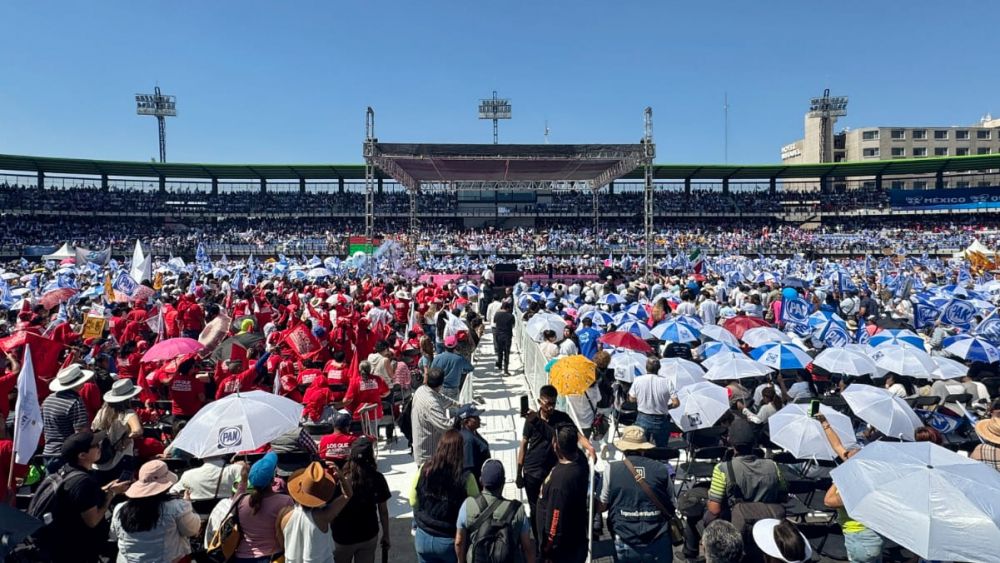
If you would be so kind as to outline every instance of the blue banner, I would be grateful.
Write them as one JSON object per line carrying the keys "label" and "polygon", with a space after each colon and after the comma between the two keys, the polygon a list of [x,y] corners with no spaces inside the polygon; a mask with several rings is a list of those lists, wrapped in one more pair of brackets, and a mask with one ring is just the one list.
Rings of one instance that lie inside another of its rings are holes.
{"label": "blue banner", "polygon": [[1000,189],[986,187],[988,188],[963,188],[912,190],[890,190],[890,204],[892,208],[899,209],[979,209],[1000,208]]}
{"label": "blue banner", "polygon": [[803,324],[807,324],[810,311],[810,304],[805,300],[801,298],[794,298],[792,299],[786,299],[781,302],[781,321],[784,323]]}

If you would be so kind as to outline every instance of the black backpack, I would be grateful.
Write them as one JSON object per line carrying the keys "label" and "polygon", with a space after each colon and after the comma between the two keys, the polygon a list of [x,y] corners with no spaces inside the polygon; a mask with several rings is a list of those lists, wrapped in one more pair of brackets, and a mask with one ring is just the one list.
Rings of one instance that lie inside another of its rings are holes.
{"label": "black backpack", "polygon": [[88,473],[78,470],[64,467],[57,472],[46,477],[39,486],[32,498],[27,511],[28,515],[41,520],[45,524],[33,535],[38,539],[44,539],[46,532],[51,531],[54,514],[58,509],[64,492],[70,485],[88,477]]}
{"label": "black backpack", "polygon": [[[484,497],[481,495],[474,498],[481,512],[468,528],[469,532],[469,545],[467,561],[471,563],[510,563],[516,561],[520,550],[519,544],[520,538],[519,531],[513,530],[513,520],[521,504],[515,500],[499,499],[489,505]],[[497,509],[506,502],[506,507],[497,518],[492,517]]]}

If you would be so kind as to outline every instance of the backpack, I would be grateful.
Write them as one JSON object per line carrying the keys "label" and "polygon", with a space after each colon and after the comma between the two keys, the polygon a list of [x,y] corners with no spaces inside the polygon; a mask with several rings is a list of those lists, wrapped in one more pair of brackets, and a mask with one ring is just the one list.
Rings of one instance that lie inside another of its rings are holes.
{"label": "backpack", "polygon": [[731,512],[730,521],[736,529],[740,531],[743,538],[747,556],[753,560],[760,550],[753,539],[752,531],[755,523],[764,519],[774,519],[783,520],[786,515],[785,508],[782,504],[746,501],[742,491],[735,479],[732,460],[726,462],[726,474],[727,482],[732,484]]}
{"label": "backpack", "polygon": [[[513,520],[521,504],[514,500],[499,499],[489,505],[482,494],[474,499],[481,512],[469,527],[469,547],[467,557],[468,563],[510,563],[516,561],[520,551],[519,543],[520,539],[519,532],[513,529]],[[506,502],[506,508],[500,513],[499,517],[493,517],[498,508]]]}
{"label": "backpack", "polygon": [[53,522],[54,514],[59,508],[59,504],[62,497],[61,493],[70,486],[88,477],[87,473],[69,468],[65,466],[58,471],[46,477],[39,486],[32,498],[27,511],[28,515],[40,520],[45,524],[34,535],[36,539],[43,540],[46,535],[53,532]]}
{"label": "backpack", "polygon": [[412,436],[412,396],[405,399],[400,410],[400,414],[396,422],[396,424],[411,445],[413,441]]}

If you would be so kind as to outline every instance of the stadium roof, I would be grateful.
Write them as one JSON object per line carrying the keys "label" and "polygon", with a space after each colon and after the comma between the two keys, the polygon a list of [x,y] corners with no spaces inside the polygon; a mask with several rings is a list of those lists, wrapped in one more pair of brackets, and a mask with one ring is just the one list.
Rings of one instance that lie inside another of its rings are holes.
{"label": "stadium roof", "polygon": [[[0,155],[0,170],[15,172],[43,172],[47,174],[149,178],[246,180],[251,179],[364,180],[365,164],[224,164],[168,163],[96,160],[13,155]],[[817,164],[785,165],[654,164],[654,175],[657,180],[777,179],[890,175],[909,175],[994,169],[1000,169],[1000,154],[954,157],[883,160]],[[642,179],[642,169],[638,168],[622,177],[628,179]],[[377,175],[383,179],[391,176],[383,172]],[[491,147],[504,147],[513,145],[481,145]],[[401,146],[428,146],[424,145],[396,145]],[[531,145],[536,148],[548,145]]]}

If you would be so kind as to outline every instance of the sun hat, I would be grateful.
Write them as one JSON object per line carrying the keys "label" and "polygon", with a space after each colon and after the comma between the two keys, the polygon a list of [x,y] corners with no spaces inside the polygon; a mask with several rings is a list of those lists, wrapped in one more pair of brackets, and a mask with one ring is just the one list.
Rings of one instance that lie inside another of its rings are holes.
{"label": "sun hat", "polygon": [[75,388],[90,380],[94,376],[94,372],[90,370],[84,370],[80,364],[74,363],[60,370],[57,374],[56,378],[50,382],[49,387],[50,391],[57,392]]}
{"label": "sun hat", "polygon": [[639,426],[632,425],[625,427],[622,431],[622,436],[613,442],[614,446],[621,451],[644,450],[656,447],[646,439],[645,430]]}
{"label": "sun hat", "polygon": [[142,388],[136,386],[131,379],[125,378],[114,381],[111,389],[103,395],[104,401],[108,403],[117,403],[126,401],[136,396],[142,392]]}
{"label": "sun hat", "polygon": [[274,479],[278,461],[277,453],[270,452],[252,465],[248,474],[248,482],[255,488],[262,488],[269,487]]}
{"label": "sun hat", "polygon": [[178,477],[175,473],[171,472],[165,462],[161,460],[153,460],[141,465],[138,474],[138,479],[126,490],[125,495],[130,498],[144,498],[157,495],[168,490],[178,481]]}
{"label": "sun hat", "polygon": [[322,464],[314,461],[308,466],[295,472],[288,481],[288,491],[290,496],[299,504],[307,508],[316,508],[327,504],[333,497],[337,487],[331,476],[327,474]]}
{"label": "sun hat", "polygon": [[989,418],[978,421],[975,425],[975,431],[982,439],[995,445],[1000,445],[1000,419],[996,418]]}
{"label": "sun hat", "polygon": [[798,532],[802,539],[805,549],[805,557],[801,560],[790,560],[786,558],[777,545],[774,535],[774,530],[781,522],[781,520],[771,518],[767,518],[758,521],[754,525],[752,531],[753,538],[758,548],[765,554],[769,556],[788,563],[799,563],[810,560],[812,555],[812,550],[808,541],[802,533]]}

